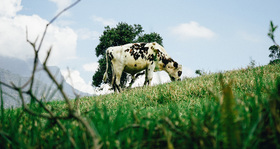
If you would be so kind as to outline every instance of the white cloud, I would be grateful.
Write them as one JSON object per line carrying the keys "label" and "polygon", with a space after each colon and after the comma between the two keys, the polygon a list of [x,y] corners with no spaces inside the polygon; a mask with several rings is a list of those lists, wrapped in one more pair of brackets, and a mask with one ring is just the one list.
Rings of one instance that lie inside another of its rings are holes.
{"label": "white cloud", "polygon": [[70,74],[69,76],[69,71],[67,70],[61,70],[61,72],[67,83],[68,83],[74,87],[76,89],[83,92],[91,94],[94,94],[95,92],[94,88],[91,86],[91,82],[86,83],[82,77],[80,76],[80,72],[76,70],[70,70]]}
{"label": "white cloud", "polygon": [[191,23],[186,23],[180,24],[177,26],[171,28],[171,33],[175,35],[180,36],[178,37],[182,39],[197,38],[203,38],[210,39],[214,37],[215,35],[215,33],[209,29],[203,26],[202,26],[198,23],[194,21],[189,22]]}
{"label": "white cloud", "polygon": [[[37,15],[28,16],[24,15],[17,15],[13,17],[0,17],[0,55],[5,56],[17,58],[24,60],[34,57],[34,53],[32,48],[26,41],[26,26],[28,29],[28,36],[29,40],[33,42],[39,36],[37,43],[37,47],[41,38],[46,25],[48,21],[43,19]],[[49,60],[49,65],[57,65],[63,62],[76,57],[76,53],[77,35],[71,28],[67,27],[60,27],[52,24],[49,27],[39,55],[39,58],[41,61],[45,59],[47,51],[52,45],[52,51],[51,56]]]}
{"label": "white cloud", "polygon": [[94,72],[97,71],[97,70],[99,66],[100,65],[96,62],[92,62],[94,63],[85,64],[83,65],[83,69],[86,71],[90,72]]}
{"label": "white cloud", "polygon": [[17,14],[15,13],[19,11],[23,8],[22,7],[20,4],[21,4],[21,0],[1,0],[0,11],[0,17],[13,17]]}
{"label": "white cloud", "polygon": [[76,51],[77,39],[77,35],[71,28],[67,27],[63,27],[51,26],[48,32],[48,35],[46,39],[47,42],[46,43],[47,46],[52,45],[53,47],[52,54],[51,52],[52,56],[50,59],[50,64],[55,65],[59,65],[59,63],[63,63],[62,62],[71,60],[76,58]]}
{"label": "white cloud", "polygon": [[113,26],[117,24],[117,22],[113,19],[106,19],[101,17],[95,16],[92,17],[93,21],[98,22],[104,25],[105,26]]}
{"label": "white cloud", "polygon": [[[19,15],[15,13],[21,9],[20,0],[16,1],[12,0],[10,4],[5,0],[4,7],[1,3],[0,8],[0,55],[10,57],[26,60],[34,57],[34,52],[30,44],[26,40],[26,27],[28,30],[28,39],[33,43],[38,36],[38,38],[36,46],[38,47],[40,40],[42,37],[46,25],[48,21],[43,19],[37,15]],[[76,57],[76,50],[78,35],[74,31],[74,30],[68,27],[62,27],[57,24],[51,24],[49,27],[47,32],[39,54],[39,58],[42,62],[45,58],[48,50],[52,45],[52,52],[47,65],[55,65],[59,66],[63,65],[68,64]],[[91,86],[91,82],[86,83],[80,76],[80,73],[77,71],[71,71],[71,76],[73,77],[73,81],[74,87],[84,92],[93,93],[93,90]],[[66,78],[67,74],[67,71],[62,71],[62,73]],[[3,10],[5,7],[9,8],[10,11]],[[70,79],[68,76],[67,82],[70,83]]]}
{"label": "white cloud", "polygon": [[96,31],[92,31],[87,28],[84,28],[76,30],[77,35],[78,33],[78,38],[82,40],[95,40],[99,39],[100,34],[101,35],[100,33]]}

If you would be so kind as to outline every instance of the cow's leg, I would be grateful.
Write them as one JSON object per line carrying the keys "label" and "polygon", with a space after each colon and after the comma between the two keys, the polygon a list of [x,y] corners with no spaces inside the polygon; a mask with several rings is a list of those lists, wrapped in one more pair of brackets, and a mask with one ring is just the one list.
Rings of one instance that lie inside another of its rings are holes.
{"label": "cow's leg", "polygon": [[146,72],[145,75],[145,79],[144,86],[147,85],[148,81],[148,71],[144,71]]}
{"label": "cow's leg", "polygon": [[150,87],[152,79],[153,78],[153,74],[155,67],[156,66],[152,65],[150,66],[146,69],[146,72],[145,81],[144,85],[149,85]]}
{"label": "cow's leg", "polygon": [[114,90],[115,93],[116,91],[116,85],[115,81],[116,79],[115,74],[113,74],[112,79],[112,86]]}
{"label": "cow's leg", "polygon": [[140,75],[144,75],[145,73],[145,71],[141,71],[143,72],[140,72],[134,75],[130,75],[132,76],[132,79],[130,83],[129,82],[129,87],[130,89],[132,85],[135,81]]}
{"label": "cow's leg", "polygon": [[120,66],[117,65],[113,67],[114,69],[115,78],[114,83],[114,87],[113,85],[114,88],[115,93],[116,91],[119,92],[121,92],[120,82],[122,73],[124,68]]}
{"label": "cow's leg", "polygon": [[127,88],[131,88],[133,83],[135,82],[136,78],[134,75],[131,75],[131,82],[129,83],[129,87]]}
{"label": "cow's leg", "polygon": [[114,72],[114,67],[115,66],[111,65],[112,71],[112,80],[111,84],[114,90],[115,93],[116,91],[116,82],[115,84],[116,80],[115,82],[116,78],[115,71]]}

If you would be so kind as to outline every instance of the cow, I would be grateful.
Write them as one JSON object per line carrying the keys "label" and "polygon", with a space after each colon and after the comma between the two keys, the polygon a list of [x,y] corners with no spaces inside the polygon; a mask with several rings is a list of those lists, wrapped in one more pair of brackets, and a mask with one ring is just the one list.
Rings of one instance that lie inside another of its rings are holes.
{"label": "cow", "polygon": [[108,69],[108,61],[112,62],[111,63],[112,69],[112,86],[115,92],[121,92],[120,83],[121,76],[123,71],[132,75],[132,81],[134,81],[136,75],[140,72],[144,70],[145,72],[145,80],[144,85],[150,85],[153,77],[153,72],[165,70],[167,72],[173,82],[174,81],[181,80],[180,75],[181,77],[182,71],[182,65],[180,65],[170,57],[162,46],[155,42],[152,43],[131,43],[120,46],[109,47],[106,51],[106,70],[103,77],[104,83],[109,78],[107,73]]}

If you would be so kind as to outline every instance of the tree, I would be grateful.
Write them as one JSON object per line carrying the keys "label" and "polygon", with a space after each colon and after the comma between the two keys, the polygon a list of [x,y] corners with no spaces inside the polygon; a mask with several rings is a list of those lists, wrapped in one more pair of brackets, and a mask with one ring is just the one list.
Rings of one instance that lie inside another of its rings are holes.
{"label": "tree", "polygon": [[[162,45],[162,37],[158,34],[154,32],[149,34],[142,34],[144,31],[141,25],[137,24],[132,25],[128,25],[127,23],[120,22],[122,23],[118,23],[116,27],[112,28],[108,26],[105,27],[105,29],[103,33],[99,39],[100,42],[95,49],[96,55],[96,56],[101,58],[98,60],[99,66],[98,70],[95,73],[92,78],[92,85],[95,86],[100,86],[102,82],[103,76],[105,72],[106,68],[106,58],[105,53],[106,49],[112,46],[116,46],[123,45],[128,43],[141,42],[156,42]],[[125,73],[122,74],[121,82],[121,86],[124,87],[127,81],[128,75]],[[112,74],[110,65],[108,65],[109,67],[108,72],[109,80],[111,83]]]}
{"label": "tree", "polygon": [[156,42],[161,45],[162,45],[162,40],[163,40],[161,36],[158,34],[154,32],[153,32],[149,34],[144,34],[143,36],[139,36],[137,40],[137,42],[147,42],[145,43],[152,42]]}
{"label": "tree", "polygon": [[274,26],[273,22],[271,20],[270,25],[270,27],[268,35],[271,39],[273,41],[274,45],[270,46],[269,51],[270,49],[270,54],[269,56],[271,59],[269,64],[275,64],[280,63],[280,48],[278,44],[276,42],[274,38],[274,33],[278,26]]}
{"label": "tree", "polygon": [[279,59],[280,59],[280,52],[277,46],[276,45],[272,45],[269,49],[270,51],[270,55],[268,56],[272,59],[270,60],[273,61]]}

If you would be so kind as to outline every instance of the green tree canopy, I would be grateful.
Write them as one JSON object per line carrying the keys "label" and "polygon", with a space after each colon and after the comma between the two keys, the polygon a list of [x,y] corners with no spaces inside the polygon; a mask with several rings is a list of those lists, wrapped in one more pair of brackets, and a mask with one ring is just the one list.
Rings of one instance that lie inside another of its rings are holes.
{"label": "green tree canopy", "polygon": [[271,59],[269,64],[279,64],[280,62],[280,46],[276,43],[274,33],[278,26],[275,26],[271,20],[270,24],[270,28],[268,34],[268,35],[271,39],[273,41],[274,45],[270,46],[269,51],[270,51],[270,55],[269,56]]}
{"label": "green tree canopy", "polygon": [[[102,82],[103,76],[105,72],[106,68],[106,58],[105,53],[106,49],[112,46],[116,46],[123,45],[128,43],[141,42],[156,42],[162,45],[162,37],[158,34],[154,32],[149,34],[143,34],[144,31],[141,25],[137,24],[131,25],[129,25],[126,23],[121,22],[116,25],[117,26],[112,28],[108,26],[106,26],[104,31],[100,38],[99,39],[100,42],[95,49],[96,55],[96,56],[101,58],[98,60],[99,66],[98,70],[95,73],[92,78],[92,85],[96,86],[100,86]],[[121,80],[121,85],[123,88],[126,83],[127,79],[127,74],[123,72]],[[109,64],[108,74],[109,76],[109,80],[111,83],[112,74],[111,69]]]}

